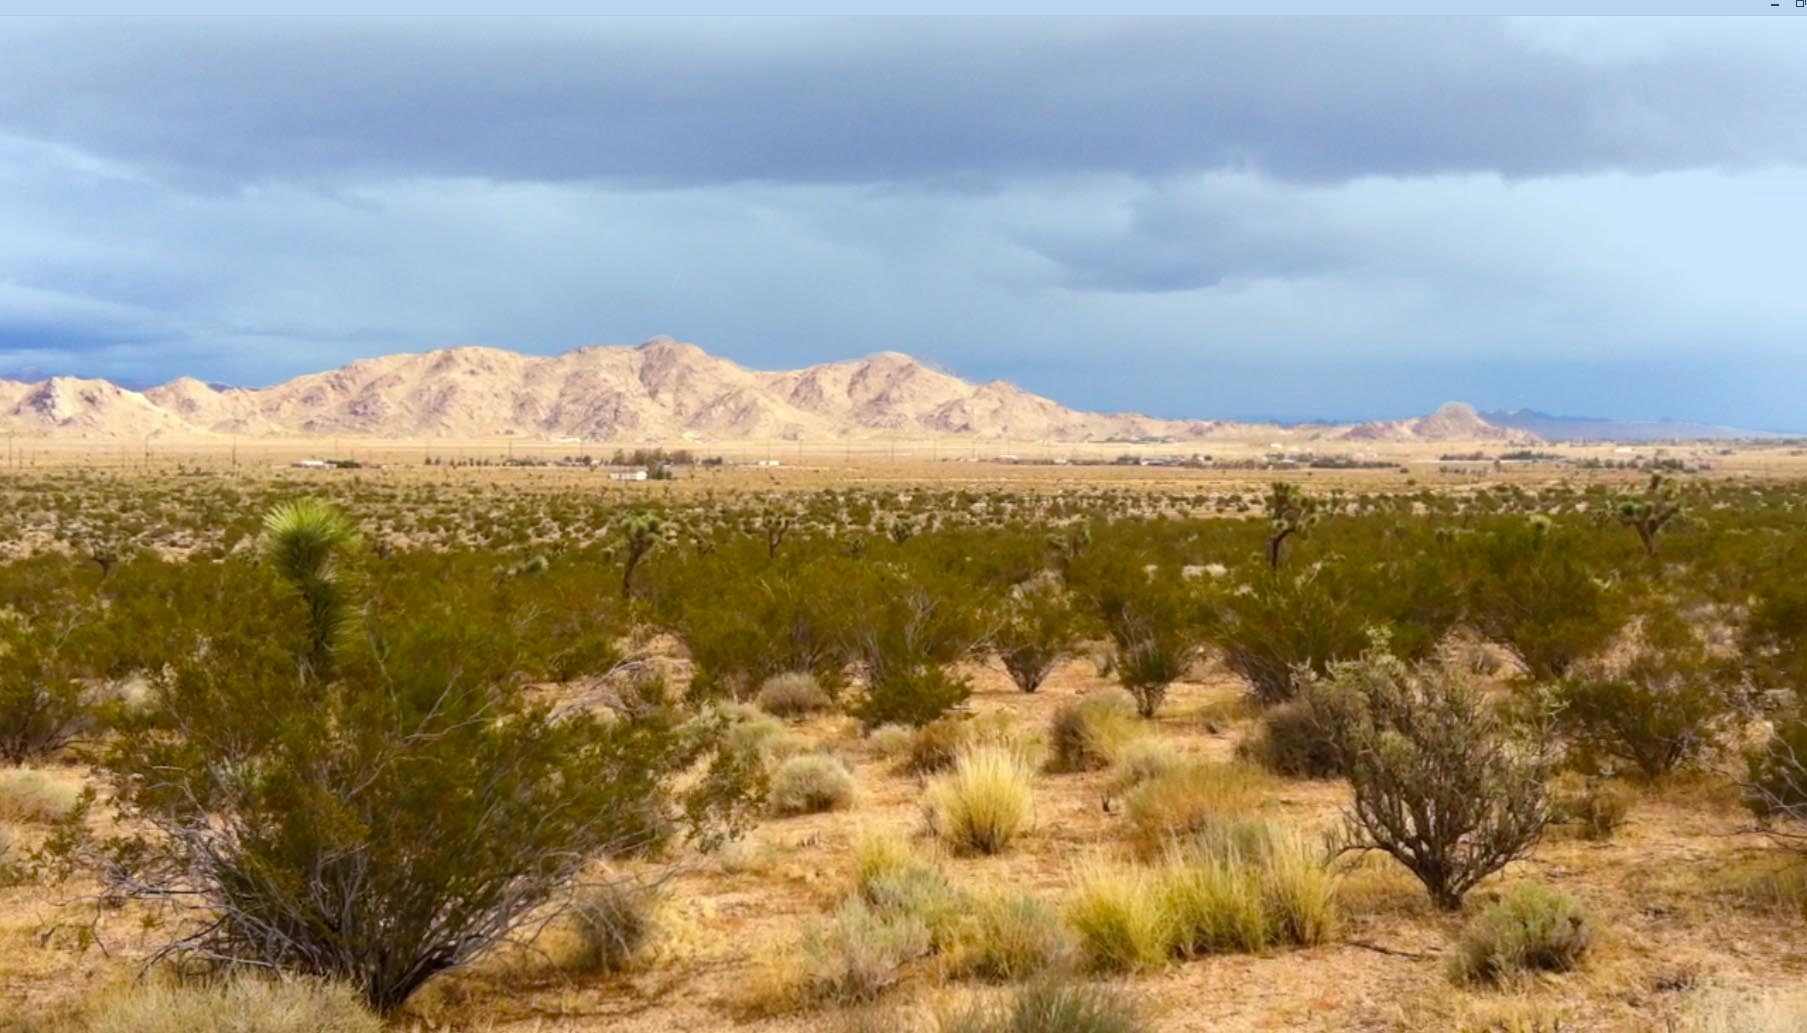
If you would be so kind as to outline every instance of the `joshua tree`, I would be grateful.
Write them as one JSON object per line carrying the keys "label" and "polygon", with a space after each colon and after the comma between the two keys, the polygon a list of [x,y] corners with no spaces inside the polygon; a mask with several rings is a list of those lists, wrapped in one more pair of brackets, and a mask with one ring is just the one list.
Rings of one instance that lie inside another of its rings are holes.
{"label": "joshua tree", "polygon": [[621,587],[621,594],[624,599],[631,596],[633,587],[633,576],[638,566],[656,545],[664,532],[664,523],[658,516],[651,514],[638,514],[628,519],[623,530],[625,544],[624,563]]}
{"label": "joshua tree", "polygon": [[793,527],[794,522],[791,516],[774,510],[766,513],[760,518],[759,525],[765,539],[768,559],[774,558],[784,539]]}
{"label": "joshua tree", "polygon": [[1616,516],[1620,524],[1634,528],[1637,533],[1647,556],[1656,556],[1658,536],[1667,524],[1682,512],[1682,504],[1677,496],[1675,484],[1658,472],[1653,472],[1642,495],[1621,495],[1618,500]]}
{"label": "joshua tree", "polygon": [[1287,538],[1302,533],[1316,518],[1316,503],[1303,490],[1285,482],[1273,482],[1266,502],[1271,530],[1266,547],[1266,556],[1271,569],[1278,569],[1282,559],[1282,550]]}
{"label": "joshua tree", "polygon": [[316,499],[301,499],[277,505],[265,516],[261,545],[266,561],[308,609],[309,649],[303,661],[317,679],[330,678],[335,648],[356,632],[358,624],[354,578],[347,561],[360,545],[361,538],[355,525],[337,509]]}

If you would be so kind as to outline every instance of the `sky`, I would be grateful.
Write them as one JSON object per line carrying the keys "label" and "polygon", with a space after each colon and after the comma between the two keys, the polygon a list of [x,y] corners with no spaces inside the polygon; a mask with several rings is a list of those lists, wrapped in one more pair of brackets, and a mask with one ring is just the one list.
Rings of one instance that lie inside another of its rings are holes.
{"label": "sky", "polygon": [[1210,418],[1355,419],[1418,415],[1448,400],[1574,415],[1687,419],[1759,429],[1807,429],[1807,17],[1677,20],[1362,19],[690,21],[0,21],[0,374],[101,376],[140,386],[182,375],[253,386],[375,355],[475,343],[541,354],[668,335],[756,368],[784,368],[900,350],[977,381],[1000,377],[1079,408]]}

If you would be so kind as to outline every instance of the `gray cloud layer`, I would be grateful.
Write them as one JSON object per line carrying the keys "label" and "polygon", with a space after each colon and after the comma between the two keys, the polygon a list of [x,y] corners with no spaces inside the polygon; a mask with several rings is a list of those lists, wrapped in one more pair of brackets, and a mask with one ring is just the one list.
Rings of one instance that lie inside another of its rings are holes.
{"label": "gray cloud layer", "polygon": [[1449,398],[1807,428],[1789,383],[1807,374],[1807,307],[1798,252],[1807,217],[1807,22],[1768,19],[1719,22],[1283,21],[643,23],[186,22],[0,23],[0,364],[154,380],[180,373],[255,383],[377,352],[475,341],[544,351],[669,331],[756,365],[787,365],[899,347],[980,376],[1005,376],[1078,405],[1202,415],[1350,416],[1418,411]]}

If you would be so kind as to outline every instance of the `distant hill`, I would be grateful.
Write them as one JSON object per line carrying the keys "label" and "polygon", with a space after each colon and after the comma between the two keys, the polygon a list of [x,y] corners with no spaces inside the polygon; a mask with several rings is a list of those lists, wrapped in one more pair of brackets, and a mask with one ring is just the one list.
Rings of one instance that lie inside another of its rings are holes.
{"label": "distant hill", "polygon": [[1681,421],[1665,420],[1642,421],[1601,418],[1554,416],[1531,410],[1486,411],[1480,415],[1488,424],[1531,432],[1550,442],[1573,441],[1599,441],[1638,442],[1771,438],[1785,436],[1770,432],[1748,430]]}
{"label": "distant hill", "polygon": [[264,388],[227,387],[185,377],[138,392],[108,381],[57,376],[35,381],[0,379],[0,431],[16,434],[106,439],[222,435],[484,438],[721,442],[756,440],[973,439],[1031,442],[1235,441],[1286,446],[1309,442],[1535,441],[1530,433],[1491,425],[1468,406],[1453,403],[1426,417],[1353,426],[1158,419],[1132,413],[1094,413],[1075,410],[1002,381],[973,384],[897,351],[788,371],[755,371],[666,337],[636,345],[591,346],[548,357],[485,347],[463,347],[366,359]]}

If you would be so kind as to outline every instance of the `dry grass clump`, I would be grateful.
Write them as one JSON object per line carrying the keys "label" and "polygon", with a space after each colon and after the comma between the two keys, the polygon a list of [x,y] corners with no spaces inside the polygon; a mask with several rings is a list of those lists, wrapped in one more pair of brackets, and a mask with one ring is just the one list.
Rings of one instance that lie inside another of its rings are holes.
{"label": "dry grass clump", "polygon": [[1091,695],[1075,703],[1064,704],[1056,712],[1049,725],[1046,770],[1052,773],[1070,773],[1106,768],[1114,761],[1120,746],[1141,734],[1141,727],[1129,703],[1117,695]]}
{"label": "dry grass clump", "polygon": [[1311,946],[1327,940],[1336,923],[1335,882],[1321,854],[1301,835],[1276,830],[1262,823],[1240,823],[1208,836],[1194,850],[1173,852],[1156,879],[1169,925],[1170,951],[1182,956],[1232,952],[1255,952],[1281,945]]}
{"label": "dry grass clump", "polygon": [[83,1028],[86,1033],[379,1033],[382,1025],[349,988],[310,980],[269,981],[242,979],[220,985],[195,987],[135,985],[100,999],[91,1009]]}
{"label": "dry grass clump", "polygon": [[963,1011],[944,1016],[939,1026],[939,1033],[1142,1033],[1148,1028],[1138,1015],[1135,1006],[1118,992],[1107,988],[1067,982],[1037,982],[1021,989],[1005,1001],[992,1005],[977,1002]]}
{"label": "dry grass clump", "polygon": [[1208,831],[1215,824],[1250,816],[1257,810],[1269,781],[1257,770],[1241,764],[1194,764],[1171,769],[1140,784],[1125,797],[1124,808],[1134,844],[1144,856],[1157,856],[1177,841],[1182,843]]}
{"label": "dry grass clump", "polygon": [[1332,738],[1308,702],[1296,700],[1270,706],[1262,713],[1255,734],[1238,745],[1237,756],[1276,774],[1292,777],[1315,778],[1331,778],[1340,774],[1341,764]]}
{"label": "dry grass clump", "polygon": [[1450,960],[1450,975],[1456,982],[1498,984],[1528,971],[1564,972],[1576,968],[1592,940],[1592,926],[1575,898],[1533,882],[1514,886],[1499,902],[1485,910],[1467,925]]}
{"label": "dry grass clump", "polygon": [[49,824],[67,816],[78,804],[81,792],[77,786],[53,778],[41,771],[29,768],[0,769],[0,820]]}
{"label": "dry grass clump", "polygon": [[1634,798],[1633,790],[1618,783],[1604,780],[1566,779],[1567,785],[1559,784],[1551,800],[1552,821],[1565,825],[1582,838],[1595,841],[1609,841],[1626,820]]}
{"label": "dry grass clump", "polygon": [[928,930],[935,947],[944,948],[953,942],[970,910],[970,903],[964,895],[954,888],[941,868],[917,857],[906,842],[894,834],[863,832],[855,843],[855,881],[857,895],[868,904],[885,914],[908,914],[920,920]]}
{"label": "dry grass clump", "polygon": [[806,752],[810,747],[810,741],[792,732],[781,722],[753,708],[741,704],[722,708],[731,722],[724,736],[725,747],[731,751],[744,756],[755,758],[768,767],[775,765],[790,757]]}
{"label": "dry grass clump", "polygon": [[850,805],[854,794],[854,779],[842,760],[829,754],[816,753],[794,756],[782,762],[772,775],[768,792],[768,803],[775,814],[782,815],[798,815],[842,809]]}
{"label": "dry grass clump", "polygon": [[1018,751],[998,746],[982,746],[960,753],[952,772],[937,778],[928,788],[927,801],[930,826],[956,852],[990,854],[1002,852],[1028,825],[1033,811],[1033,771]]}
{"label": "dry grass clump", "polygon": [[579,972],[619,972],[626,968],[645,945],[655,928],[653,913],[655,897],[649,889],[627,882],[615,882],[588,888],[580,893],[570,912],[570,925],[576,937],[576,948],[565,961],[565,968]]}
{"label": "dry grass clump", "polygon": [[968,744],[966,720],[956,717],[942,717],[915,731],[907,754],[906,769],[914,774],[925,774],[944,771],[952,767],[960,751]]}
{"label": "dry grass clump", "polygon": [[870,1001],[902,979],[906,966],[932,952],[931,931],[922,919],[910,913],[874,907],[858,896],[849,896],[829,919],[807,930],[801,946],[797,989],[809,1000],[848,1003]]}
{"label": "dry grass clump", "polygon": [[826,709],[831,705],[832,700],[813,675],[806,671],[783,673],[771,676],[762,683],[755,697],[756,704],[768,713],[781,718],[798,718]]}
{"label": "dry grass clump", "polygon": [[1112,768],[1111,785],[1114,795],[1122,794],[1144,783],[1167,775],[1185,763],[1182,753],[1168,740],[1153,736],[1145,736],[1125,742],[1118,751]]}
{"label": "dry grass clump", "polygon": [[1003,982],[1018,981],[1067,965],[1074,953],[1072,938],[1055,910],[1033,896],[1017,894],[998,894],[976,897],[956,934],[951,967],[956,974]]}
{"label": "dry grass clump", "polygon": [[1063,914],[1077,938],[1082,960],[1089,969],[1100,972],[1126,972],[1159,965],[1168,957],[1172,922],[1164,909],[1164,901],[1153,880],[1142,869],[1131,867],[1098,868],[1084,874],[1066,904]]}
{"label": "dry grass clump", "polygon": [[893,723],[884,725],[872,730],[867,739],[868,744],[880,759],[895,761],[904,758],[912,749],[919,733],[908,725]]}

